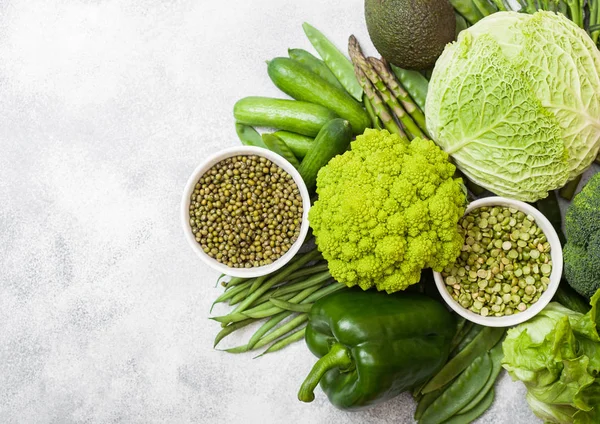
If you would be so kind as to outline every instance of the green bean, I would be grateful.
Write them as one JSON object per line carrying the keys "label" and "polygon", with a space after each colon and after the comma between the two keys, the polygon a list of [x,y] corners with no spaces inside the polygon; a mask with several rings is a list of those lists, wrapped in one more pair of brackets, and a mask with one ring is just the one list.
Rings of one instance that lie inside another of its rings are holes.
{"label": "green bean", "polygon": [[[255,319],[264,318],[271,316],[275,314],[283,311],[283,309],[275,306],[271,303],[271,307],[267,308],[264,308],[260,306],[244,312],[244,315]],[[303,290],[299,293],[289,300],[289,303],[299,303],[320,288],[319,285],[315,287],[310,287]]]}
{"label": "green bean", "polygon": [[313,303],[303,304],[299,304],[285,301],[275,298],[270,299],[270,301],[273,305],[284,310],[296,312],[309,312],[313,305]]}
{"label": "green bean", "polygon": [[247,278],[235,277],[231,277],[230,280],[224,283],[227,290],[248,280]]}
{"label": "green bean", "polygon": [[487,411],[492,404],[494,399],[494,389],[492,388],[475,408],[464,414],[456,415],[443,423],[444,424],[469,424],[482,415]]}
{"label": "green bean", "polygon": [[284,142],[298,159],[304,158],[308,152],[313,146],[314,138],[291,132],[282,130],[274,132],[273,134],[283,140]]}
{"label": "green bean", "polygon": [[474,4],[472,0],[450,0],[450,2],[456,11],[458,12],[472,25],[474,24],[483,18],[483,16],[476,6]]}
{"label": "green bean", "polygon": [[[308,314],[304,313],[297,316],[291,320],[287,323],[275,330],[269,333],[258,341],[253,347],[252,349],[257,349],[266,345],[272,342],[298,327],[300,325],[308,320]],[[247,344],[240,346],[224,350],[230,353],[242,353],[250,350]]]}
{"label": "green bean", "polygon": [[[243,312],[231,313],[227,315],[223,316],[212,317],[209,319],[222,323],[224,328],[228,323],[233,323],[237,322],[242,321],[250,317],[247,312],[250,311],[254,314],[267,310],[274,308],[272,304],[268,299],[266,301],[258,305],[252,309]],[[289,293],[279,297],[282,300],[290,300],[299,293]],[[264,315],[259,318],[265,318],[271,315]],[[259,317],[251,317],[251,318],[257,319]]]}
{"label": "green bean", "polygon": [[251,294],[255,292],[264,282],[269,276],[270,275],[266,275],[257,278],[254,280],[250,288],[249,294]]}
{"label": "green bean", "polygon": [[247,297],[250,291],[250,287],[233,296],[229,301],[229,305],[232,306],[237,304]]}
{"label": "green bean", "polygon": [[340,290],[346,290],[349,288],[345,285],[340,283],[335,282],[322,288],[312,294],[305,299],[301,302],[302,304],[306,303],[310,303],[314,302],[319,299]]}
{"label": "green bean", "polygon": [[335,86],[342,89],[344,88],[335,76],[323,61],[319,59],[306,50],[300,49],[288,49],[288,54],[291,59],[299,62],[330,83]]}
{"label": "green bean", "polygon": [[237,134],[239,138],[243,145],[261,147],[267,149],[267,147],[263,141],[260,134],[251,126],[239,123],[236,123],[235,126]]}
{"label": "green bean", "polygon": [[300,163],[291,150],[285,143],[282,139],[277,136],[273,134],[264,133],[262,136],[263,141],[268,149],[276,153],[285,159],[296,168],[300,167]]}
{"label": "green bean", "polygon": [[272,317],[268,320],[254,333],[250,339],[247,344],[248,349],[252,350],[254,346],[261,338],[278,324],[293,313],[289,311],[284,311]]}
{"label": "green bean", "polygon": [[464,414],[470,411],[478,405],[485,397],[490,390],[493,390],[493,388],[498,376],[502,369],[501,362],[503,358],[502,344],[502,340],[497,343],[495,347],[490,350],[489,354],[492,365],[491,372],[485,385],[473,399],[457,413],[460,414]]}
{"label": "green bean", "polygon": [[317,51],[325,63],[348,93],[352,95],[357,100],[362,102],[362,97],[363,91],[355,76],[352,64],[342,52],[318,30],[307,23],[303,23],[303,28],[306,35],[313,46]]}
{"label": "green bean", "polygon": [[225,327],[219,332],[215,338],[214,342],[213,347],[216,347],[220,341],[228,335],[239,329],[244,327],[257,321],[251,319],[245,319],[247,320],[240,321],[229,325]]}
{"label": "green bean", "polygon": [[473,341],[448,362],[445,365],[430,381],[422,391],[424,394],[435,390],[443,386],[462,372],[478,357],[487,352],[504,336],[505,328],[485,327],[473,340]]}
{"label": "green bean", "polygon": [[249,296],[232,311],[232,313],[243,312],[255,299],[259,297],[273,286],[284,281],[296,270],[301,268],[308,263],[319,258],[322,254],[316,249],[299,257],[293,264],[289,265],[284,269],[279,271],[268,279],[264,284]]}
{"label": "green bean", "polygon": [[308,288],[323,283],[331,277],[330,271],[324,271],[305,279],[301,282],[282,286],[278,286],[273,293],[273,296],[278,296],[289,293]]}
{"label": "green bean", "polygon": [[485,384],[491,372],[492,365],[488,352],[474,359],[462,373],[426,410],[421,417],[420,424],[438,424],[450,418],[465,406],[472,399],[476,396]]}
{"label": "green bean", "polygon": [[209,312],[211,312],[215,304],[220,303],[232,298],[239,293],[245,290],[252,284],[251,280],[242,283],[226,291],[217,298],[213,303]]}
{"label": "green bean", "polygon": [[567,0],[567,4],[569,8],[570,14],[570,19],[577,25],[582,28],[584,28],[584,21],[582,3],[584,3],[579,0]]}
{"label": "green bean", "polygon": [[379,130],[383,129],[383,124],[380,119],[375,113],[373,106],[365,93],[363,96],[363,102],[365,106],[365,108],[371,119],[372,127]]}
{"label": "green bean", "polygon": [[[215,289],[219,284],[219,283],[223,277],[227,276],[225,275],[227,274],[223,273],[217,278],[217,280],[215,284]],[[225,283],[222,284],[225,286]]]}
{"label": "green bean", "polygon": [[297,341],[304,339],[306,330],[306,325],[300,329],[286,337],[279,340],[274,343],[266,350],[261,354],[255,357],[255,359],[269,353],[277,351]]}
{"label": "green bean", "polygon": [[[506,5],[504,4],[502,0],[492,0],[499,12],[500,11],[507,11]],[[553,0],[550,0],[551,3],[553,3]]]}
{"label": "green bean", "polygon": [[497,12],[498,10],[495,5],[491,3],[487,0],[473,0],[474,4],[484,17]]}
{"label": "green bean", "polygon": [[450,356],[452,357],[461,352],[464,348],[470,344],[473,340],[482,330],[484,326],[477,325],[472,323],[468,331],[464,335],[463,337],[452,351]]}
{"label": "green bean", "polygon": [[394,65],[390,65],[393,72],[396,76],[403,87],[423,112],[425,109],[425,105],[429,82],[420,72],[412,70],[408,70],[397,67]]}

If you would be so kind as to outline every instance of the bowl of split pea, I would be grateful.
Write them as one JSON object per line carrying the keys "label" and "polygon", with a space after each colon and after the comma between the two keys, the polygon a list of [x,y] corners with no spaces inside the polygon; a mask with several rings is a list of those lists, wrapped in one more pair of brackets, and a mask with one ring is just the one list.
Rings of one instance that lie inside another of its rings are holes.
{"label": "bowl of split pea", "polygon": [[251,278],[270,274],[283,266],[293,258],[303,243],[308,231],[308,211],[310,207],[309,193],[299,173],[287,160],[277,154],[263,148],[250,146],[241,146],[222,150],[209,157],[194,170],[185,187],[181,205],[181,217],[184,233],[191,247],[202,260],[213,269],[233,277]]}
{"label": "bowl of split pea", "polygon": [[501,197],[487,197],[471,202],[459,222],[459,227],[465,239],[460,254],[454,264],[448,266],[441,272],[434,272],[434,278],[439,292],[451,309],[466,319],[481,325],[493,327],[508,327],[527,321],[538,313],[552,300],[561,280],[563,259],[561,245],[555,229],[543,214],[533,207],[523,202]]}

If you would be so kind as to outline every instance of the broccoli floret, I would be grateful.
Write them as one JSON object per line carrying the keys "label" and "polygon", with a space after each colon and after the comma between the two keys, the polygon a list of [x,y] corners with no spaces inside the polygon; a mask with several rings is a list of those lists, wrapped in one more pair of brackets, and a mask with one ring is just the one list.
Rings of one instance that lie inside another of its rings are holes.
{"label": "broccoli floret", "polygon": [[600,288],[600,173],[594,175],[580,193],[574,198],[572,203],[567,210],[565,218],[565,226],[567,241],[563,254],[564,254],[565,275],[570,285],[580,294],[589,298]]}
{"label": "broccoli floret", "polygon": [[317,192],[319,197],[309,212],[309,221],[314,233],[318,247],[327,261],[333,278],[349,286],[357,285],[364,289],[374,286],[389,293],[404,289],[419,281],[421,270],[429,267],[439,271],[455,261],[460,252],[464,240],[457,228],[458,219],[464,214],[466,198],[462,180],[453,178],[455,167],[448,160],[447,154],[429,140],[416,139],[409,143],[405,140],[386,131],[367,129],[363,135],[357,137],[351,146],[351,150],[331,160],[319,173],[317,179]]}

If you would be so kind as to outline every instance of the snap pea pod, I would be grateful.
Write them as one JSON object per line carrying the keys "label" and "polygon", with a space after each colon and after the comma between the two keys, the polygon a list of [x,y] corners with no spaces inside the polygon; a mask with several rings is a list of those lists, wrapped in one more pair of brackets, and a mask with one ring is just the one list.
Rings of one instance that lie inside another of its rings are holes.
{"label": "snap pea pod", "polygon": [[219,332],[215,338],[214,342],[213,347],[216,347],[220,341],[228,335],[239,329],[251,324],[256,321],[252,319],[245,319],[247,320],[240,321],[229,325],[225,327]]}
{"label": "snap pea pod", "polygon": [[433,391],[443,386],[462,372],[478,357],[489,351],[503,336],[505,332],[505,328],[485,327],[473,340],[473,341],[447,363],[429,382],[422,391],[423,394]]}
{"label": "snap pea pod", "polygon": [[309,137],[299,134],[287,131],[277,131],[272,135],[279,137],[289,148],[298,159],[304,158],[307,153],[313,146],[314,138]]}
{"label": "snap pea pod", "polygon": [[273,316],[262,325],[252,336],[246,345],[248,350],[252,350],[256,343],[266,334],[270,331],[278,324],[293,313],[289,311],[285,311]]}
{"label": "snap pea pod", "polygon": [[239,138],[243,145],[261,147],[267,149],[267,147],[263,141],[260,134],[251,126],[239,123],[236,123],[235,126],[237,134]]}
{"label": "snap pea pod", "polygon": [[315,73],[333,85],[339,88],[344,89],[344,88],[335,76],[323,61],[319,59],[306,50],[300,49],[288,49],[288,54],[290,58],[302,64]]}
{"label": "snap pea pod", "polygon": [[502,369],[501,362],[503,358],[502,341],[499,341],[495,347],[490,350],[489,354],[492,366],[490,375],[486,383],[476,396],[465,406],[457,414],[464,414],[470,411],[478,405],[485,397],[490,390],[493,390],[494,385],[498,376]]}
{"label": "snap pea pod", "polygon": [[476,324],[472,324],[468,332],[464,336],[463,338],[451,352],[451,357],[452,357],[461,352],[465,347],[469,345],[478,334],[483,330],[483,326],[478,325]]}
{"label": "snap pea pod", "polygon": [[289,162],[296,168],[300,167],[300,163],[291,150],[285,143],[283,140],[273,134],[268,134],[266,133],[261,135],[264,142],[268,149],[276,153],[281,156]]}
{"label": "snap pea pod", "polygon": [[394,65],[390,65],[393,72],[396,76],[401,84],[421,110],[425,111],[425,106],[429,82],[420,72],[412,70],[408,70],[397,67]]}
{"label": "snap pea pod", "polygon": [[482,415],[489,409],[493,402],[495,393],[493,388],[488,391],[486,395],[476,407],[472,409],[468,412],[464,414],[456,415],[448,420],[445,421],[441,424],[469,424]]}
{"label": "snap pea pod", "polygon": [[362,97],[363,91],[354,74],[353,66],[347,57],[330,41],[319,31],[307,23],[303,23],[303,28],[306,35],[309,40],[321,57],[326,65],[336,77],[349,94],[353,96],[357,101],[362,101]]}
{"label": "snap pea pod", "polygon": [[484,17],[497,12],[498,10],[495,5],[491,3],[487,0],[473,0],[474,4]]}
{"label": "snap pea pod", "polygon": [[421,417],[420,424],[439,424],[453,416],[474,398],[479,392],[485,384],[491,372],[491,361],[488,353],[484,353],[473,360],[460,376],[427,408]]}
{"label": "snap pea pod", "polygon": [[451,347],[450,351],[453,352],[461,343],[470,331],[472,328],[474,324],[472,322],[465,320],[465,322],[461,329],[456,333],[451,343]]}
{"label": "snap pea pod", "polygon": [[433,402],[446,390],[451,383],[450,383],[432,392],[426,394],[422,396],[422,397],[419,401],[414,415],[414,419],[418,421],[420,420],[424,413]]}
{"label": "snap pea pod", "polygon": [[269,353],[277,351],[297,341],[304,339],[306,330],[306,324],[302,328],[283,338],[279,340],[274,343],[266,350],[261,354],[253,358],[255,359]]}
{"label": "snap pea pod", "polygon": [[472,25],[474,24],[483,18],[483,16],[476,6],[474,4],[472,0],[450,0],[450,2],[456,11],[457,11]]}

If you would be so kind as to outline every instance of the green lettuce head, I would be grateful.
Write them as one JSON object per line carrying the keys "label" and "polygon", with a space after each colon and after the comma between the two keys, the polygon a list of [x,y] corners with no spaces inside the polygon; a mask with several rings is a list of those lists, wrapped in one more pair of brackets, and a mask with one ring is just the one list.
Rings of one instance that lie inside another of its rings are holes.
{"label": "green lettuce head", "polygon": [[597,306],[600,295],[600,290],[591,298],[592,309],[585,315],[570,310],[557,303],[551,303],[541,312],[530,320],[508,331],[507,336],[503,344],[504,358],[502,363],[513,379],[521,380],[527,388],[527,401],[535,414],[547,422],[554,423],[595,424],[600,423],[600,337],[598,330],[600,323]]}
{"label": "green lettuce head", "polygon": [[499,12],[486,17],[473,26],[461,32],[457,41],[448,45],[436,63],[430,83],[426,105],[427,128],[440,147],[452,156],[458,168],[471,180],[497,194],[530,202],[546,197],[549,190],[559,188],[589,167],[600,149],[600,52],[584,30],[560,14],[542,11],[531,15],[514,12]]}

